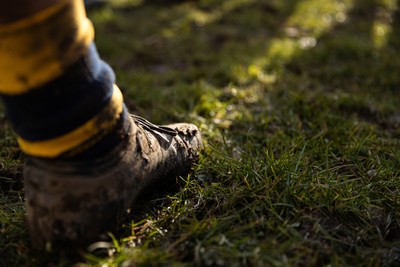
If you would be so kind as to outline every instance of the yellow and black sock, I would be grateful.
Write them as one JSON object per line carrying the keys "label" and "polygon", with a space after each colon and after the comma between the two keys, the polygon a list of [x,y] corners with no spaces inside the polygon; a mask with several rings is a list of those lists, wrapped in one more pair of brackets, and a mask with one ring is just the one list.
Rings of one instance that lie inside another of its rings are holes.
{"label": "yellow and black sock", "polygon": [[126,116],[122,95],[115,83],[115,77],[111,68],[99,58],[93,43],[93,26],[86,16],[82,1],[78,0],[65,0],[32,16],[12,23],[0,25],[0,95],[4,102],[7,114],[17,135],[21,149],[28,155],[47,158],[68,157],[104,153],[117,142]]}

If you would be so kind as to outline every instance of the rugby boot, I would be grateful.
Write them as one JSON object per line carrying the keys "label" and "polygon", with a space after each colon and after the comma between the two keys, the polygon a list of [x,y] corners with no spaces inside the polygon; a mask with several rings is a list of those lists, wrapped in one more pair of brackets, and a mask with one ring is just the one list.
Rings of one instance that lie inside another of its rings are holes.
{"label": "rugby boot", "polygon": [[163,126],[157,126],[138,116],[130,115],[123,126],[125,130],[118,145],[106,155],[100,158],[80,160],[28,158],[24,168],[25,190],[28,224],[33,245],[38,248],[60,247],[77,246],[81,247],[102,239],[107,231],[114,231],[126,212],[132,205],[139,194],[145,189],[150,189],[156,183],[170,182],[172,177],[187,175],[193,164],[198,158],[198,153],[202,146],[201,136],[198,128],[191,124],[180,123]]}

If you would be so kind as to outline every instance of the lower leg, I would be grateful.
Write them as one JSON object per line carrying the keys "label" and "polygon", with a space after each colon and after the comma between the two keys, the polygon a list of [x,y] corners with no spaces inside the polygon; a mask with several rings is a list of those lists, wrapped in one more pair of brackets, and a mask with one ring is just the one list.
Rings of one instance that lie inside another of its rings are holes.
{"label": "lower leg", "polygon": [[0,25],[0,38],[2,42],[0,49],[0,95],[4,102],[8,116],[17,134],[21,148],[28,156],[24,174],[28,219],[33,243],[42,247],[48,243],[65,246],[71,243],[86,243],[96,240],[101,233],[112,229],[140,192],[152,183],[165,179],[170,176],[185,175],[195,160],[201,145],[200,133],[193,124],[177,124],[164,127],[156,126],[141,118],[128,115],[123,104],[122,95],[116,86],[113,72],[98,56],[93,43],[93,29],[85,14],[82,1],[76,0],[46,1],[40,0],[41,4],[27,12],[21,12],[1,19],[8,22]]}

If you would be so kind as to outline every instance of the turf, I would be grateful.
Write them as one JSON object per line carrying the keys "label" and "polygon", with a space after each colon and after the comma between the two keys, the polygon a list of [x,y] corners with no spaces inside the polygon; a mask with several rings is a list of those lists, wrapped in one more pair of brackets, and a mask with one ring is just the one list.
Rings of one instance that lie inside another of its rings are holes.
{"label": "turf", "polygon": [[138,202],[119,232],[112,233],[113,243],[99,245],[97,250],[80,258],[60,257],[38,251],[30,247],[25,226],[21,174],[23,156],[19,151],[5,116],[0,119],[0,190],[0,266],[160,266],[395,266],[400,264],[400,141],[400,2],[395,0],[233,0],[164,1],[114,0],[104,7],[90,12],[96,31],[96,44],[101,55],[114,69],[130,110],[156,123],[190,121],[200,126],[206,143],[204,153],[190,175],[176,179],[180,187],[154,193]]}

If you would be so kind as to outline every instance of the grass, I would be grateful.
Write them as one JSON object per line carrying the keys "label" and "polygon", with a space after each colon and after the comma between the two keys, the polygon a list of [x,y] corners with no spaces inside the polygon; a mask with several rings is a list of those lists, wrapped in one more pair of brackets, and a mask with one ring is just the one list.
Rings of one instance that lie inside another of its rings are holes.
{"label": "grass", "polygon": [[191,175],[179,178],[180,189],[140,199],[133,213],[106,247],[78,259],[70,259],[41,253],[30,247],[25,227],[21,170],[23,160],[6,119],[0,121],[1,162],[0,167],[0,266],[141,266],[395,266],[400,264],[400,108],[400,2],[395,0],[236,0],[162,1],[114,0],[108,6],[88,13],[96,28],[96,43],[101,55],[114,69],[130,110],[156,123],[190,121],[200,126],[206,143],[205,151]]}

